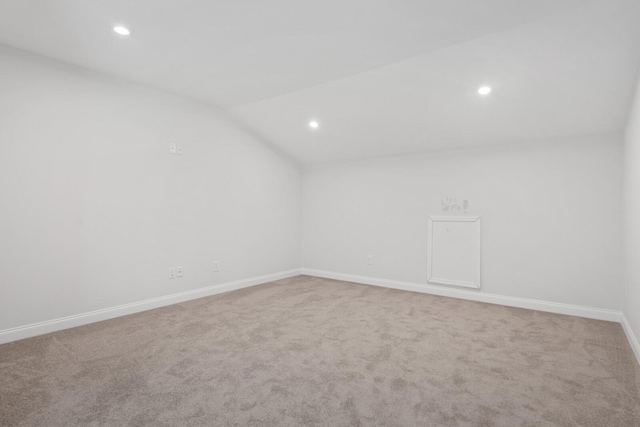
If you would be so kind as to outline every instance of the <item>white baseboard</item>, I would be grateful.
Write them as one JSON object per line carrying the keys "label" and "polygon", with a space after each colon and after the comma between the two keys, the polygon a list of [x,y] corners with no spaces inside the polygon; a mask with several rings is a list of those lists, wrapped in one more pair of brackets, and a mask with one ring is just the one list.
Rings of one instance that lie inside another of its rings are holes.
{"label": "white baseboard", "polygon": [[640,344],[624,315],[617,311],[543,301],[449,288],[439,287],[431,285],[399,281],[302,268],[225,283],[118,306],[27,325],[0,331],[0,344],[105,320],[204,297],[249,287],[302,274],[312,276],[409,291],[509,306],[608,321],[620,322],[639,363],[640,363]]}
{"label": "white baseboard", "polygon": [[500,295],[469,290],[465,290],[415,283],[361,276],[304,268],[301,274],[312,276],[352,282],[383,287],[462,299],[521,308],[601,320],[621,322],[621,315],[619,311],[581,306]]}
{"label": "white baseboard", "polygon": [[632,329],[624,313],[621,313],[621,324],[633,351],[639,364],[640,364],[640,343],[637,338]]}
{"label": "white baseboard", "polygon": [[260,276],[178,293],[137,302],[51,320],[27,325],[0,331],[0,344],[6,343],[48,333],[92,323],[148,310],[226,292],[253,286],[273,281],[296,276],[301,274],[300,268],[277,273]]}

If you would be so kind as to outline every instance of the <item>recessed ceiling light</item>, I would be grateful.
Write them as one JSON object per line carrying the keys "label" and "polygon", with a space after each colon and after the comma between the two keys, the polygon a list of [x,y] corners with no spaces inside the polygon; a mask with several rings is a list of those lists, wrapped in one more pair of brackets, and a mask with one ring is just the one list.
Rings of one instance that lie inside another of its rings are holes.
{"label": "recessed ceiling light", "polygon": [[114,26],[113,29],[113,31],[120,35],[127,36],[131,34],[131,32],[128,28],[121,26]]}
{"label": "recessed ceiling light", "polygon": [[317,121],[313,120],[309,122],[309,126],[313,129],[317,129],[319,127],[319,123]]}
{"label": "recessed ceiling light", "polygon": [[489,86],[483,86],[478,89],[478,93],[481,95],[487,95],[492,92],[492,88]]}

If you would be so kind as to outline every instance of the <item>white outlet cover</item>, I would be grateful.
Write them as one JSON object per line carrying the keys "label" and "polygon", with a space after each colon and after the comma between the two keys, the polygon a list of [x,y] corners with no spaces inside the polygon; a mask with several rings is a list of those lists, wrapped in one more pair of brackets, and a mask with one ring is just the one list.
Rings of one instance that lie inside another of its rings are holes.
{"label": "white outlet cover", "polygon": [[169,145],[169,152],[173,154],[175,154],[177,151],[177,144],[173,143]]}
{"label": "white outlet cover", "polygon": [[213,266],[214,272],[218,272],[219,270],[219,261],[214,261]]}
{"label": "white outlet cover", "polygon": [[177,147],[177,153],[178,155],[182,155],[184,153],[184,149],[182,144],[178,144]]}
{"label": "white outlet cover", "polygon": [[178,266],[177,268],[176,266],[176,277],[180,278],[183,277],[183,268],[182,266]]}
{"label": "white outlet cover", "polygon": [[174,279],[176,276],[176,269],[172,267],[173,268],[169,268],[169,279]]}

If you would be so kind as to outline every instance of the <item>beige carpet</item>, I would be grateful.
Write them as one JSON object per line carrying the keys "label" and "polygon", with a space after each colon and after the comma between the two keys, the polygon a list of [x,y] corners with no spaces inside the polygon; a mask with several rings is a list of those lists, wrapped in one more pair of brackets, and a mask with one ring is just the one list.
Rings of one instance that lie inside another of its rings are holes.
{"label": "beige carpet", "polygon": [[223,426],[227,425],[420,426],[640,426],[640,371],[622,330],[617,324],[301,276],[273,283],[85,326],[0,346],[0,425],[7,426]]}

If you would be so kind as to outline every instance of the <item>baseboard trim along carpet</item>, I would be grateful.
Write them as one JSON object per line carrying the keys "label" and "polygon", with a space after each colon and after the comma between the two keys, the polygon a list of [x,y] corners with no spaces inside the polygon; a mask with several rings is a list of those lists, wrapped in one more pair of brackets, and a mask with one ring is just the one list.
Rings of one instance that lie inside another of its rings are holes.
{"label": "baseboard trim along carpet", "polygon": [[632,329],[624,313],[621,313],[621,324],[633,351],[639,364],[640,364],[640,343],[637,338]]}
{"label": "baseboard trim along carpet", "polygon": [[313,269],[303,268],[302,274],[311,276],[346,281],[395,289],[463,299],[541,311],[616,322],[621,322],[621,312],[613,310],[595,308],[523,298],[506,296],[481,292],[422,284],[369,277]]}
{"label": "baseboard trim along carpet", "polygon": [[574,316],[620,323],[639,364],[640,364],[640,344],[624,314],[619,311],[580,306],[522,298],[505,296],[494,294],[438,287],[432,285],[398,281],[326,271],[303,268],[302,274],[310,276],[339,280],[394,289],[403,290],[488,303]]}
{"label": "baseboard trim along carpet", "polygon": [[118,306],[36,323],[0,331],[0,344],[6,343],[35,336],[105,320],[153,309],[178,303],[240,289],[295,276],[302,274],[300,268],[286,271],[230,282],[164,296]]}
{"label": "baseboard trim along carpet", "polygon": [[639,364],[640,364],[640,344],[623,313],[618,311],[559,303],[485,293],[441,287],[425,284],[398,281],[319,270],[302,268],[302,274],[312,276],[396,289],[469,300],[541,311],[620,323]]}

